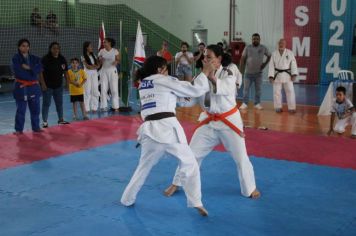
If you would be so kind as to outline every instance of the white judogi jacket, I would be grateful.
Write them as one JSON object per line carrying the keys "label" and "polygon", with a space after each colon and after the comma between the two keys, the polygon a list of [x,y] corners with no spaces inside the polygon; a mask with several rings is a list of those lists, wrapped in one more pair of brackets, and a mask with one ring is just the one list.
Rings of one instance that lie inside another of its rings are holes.
{"label": "white judogi jacket", "polygon": [[[143,120],[149,115],[162,112],[171,112],[176,113],[177,98],[182,97],[199,97],[206,93],[209,89],[208,79],[203,72],[194,81],[194,85],[186,81],[180,81],[176,78],[170,76],[166,76],[158,74],[148,77],[141,81],[139,89],[140,98],[142,107],[141,108],[141,115]],[[145,135],[157,142],[162,143],[187,143],[187,140],[184,131],[176,117],[172,117],[159,120],[144,122],[137,131],[138,136],[138,140],[140,143],[141,138]]]}
{"label": "white judogi jacket", "polygon": [[[232,71],[228,69],[228,70],[224,69],[222,66],[216,71],[215,75],[217,79],[216,85],[212,85],[209,81],[210,87],[210,92],[205,95],[205,99],[200,100],[207,100],[208,97],[210,97],[210,105],[204,104],[201,103],[202,108],[208,112],[212,114],[219,114],[227,112],[237,106],[236,99],[236,85],[237,77],[235,77]],[[237,112],[227,118],[230,122],[242,128],[242,121],[240,116],[238,112]],[[232,129],[220,121],[211,121],[208,125],[212,128],[221,130],[226,129]],[[205,120],[208,116],[206,112],[202,112],[199,117],[199,121]]]}
{"label": "white judogi jacket", "polygon": [[[275,77],[275,81],[273,82],[282,83],[291,82],[291,76],[292,75],[297,75],[299,74],[295,57],[292,51],[288,49],[285,49],[282,55],[280,54],[279,50],[274,51],[272,54],[271,59],[269,63],[269,66],[268,77]],[[287,72],[282,72],[278,73],[275,69],[283,70],[287,70],[289,69],[291,74],[285,73]]]}

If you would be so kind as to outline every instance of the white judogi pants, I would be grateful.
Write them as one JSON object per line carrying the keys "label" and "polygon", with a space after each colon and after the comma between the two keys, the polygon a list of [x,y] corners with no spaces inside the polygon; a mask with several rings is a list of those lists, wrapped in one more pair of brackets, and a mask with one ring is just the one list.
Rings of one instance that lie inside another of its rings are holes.
{"label": "white judogi pants", "polygon": [[[240,137],[237,133],[230,129],[217,130],[212,128],[208,125],[204,125],[196,130],[194,134],[190,143],[191,148],[199,165],[200,166],[205,157],[212,151],[214,147],[222,143],[227,151],[228,151],[236,163],[237,169],[240,185],[242,195],[248,198],[256,188],[253,166],[252,165],[247,154],[245,143],[245,139]],[[178,166],[175,176],[173,180],[173,184],[177,186],[181,186],[181,175],[182,171]],[[237,127],[241,130],[242,130],[242,127]]]}
{"label": "white judogi pants", "polygon": [[108,105],[107,103],[108,99],[108,91],[110,87],[112,108],[114,109],[118,109],[119,107],[119,100],[118,85],[118,81],[119,77],[118,76],[117,70],[114,66],[113,68],[102,68],[100,71],[101,94],[101,103],[100,107],[103,109],[106,109]]}
{"label": "white judogi pants", "polygon": [[86,70],[87,78],[87,80],[84,85],[84,102],[86,111],[90,111],[91,110],[95,111],[98,109],[99,99],[100,94],[98,88],[98,74],[96,70]]}
{"label": "white judogi pants", "polygon": [[146,136],[141,141],[142,148],[140,160],[135,172],[124,192],[121,199],[121,203],[126,206],[129,206],[135,203],[136,197],[152,168],[162,158],[165,153],[169,153],[178,159],[181,173],[181,182],[187,198],[188,207],[199,207],[203,205],[201,201],[201,187],[199,167],[189,146],[185,143],[179,143],[167,144],[159,143]]}
{"label": "white judogi pants", "polygon": [[349,125],[353,126],[351,131],[352,135],[356,135],[356,112],[355,112],[352,114],[353,115],[346,118],[337,120],[337,121],[334,128],[335,132],[339,133],[343,133],[345,132],[345,128]]}
{"label": "white judogi pants", "polygon": [[274,108],[277,109],[281,109],[282,107],[282,87],[284,88],[286,95],[286,97],[289,111],[290,110],[295,110],[296,108],[296,101],[294,88],[293,83],[292,81],[284,82],[285,83],[274,81],[276,82],[273,82],[274,102]]}

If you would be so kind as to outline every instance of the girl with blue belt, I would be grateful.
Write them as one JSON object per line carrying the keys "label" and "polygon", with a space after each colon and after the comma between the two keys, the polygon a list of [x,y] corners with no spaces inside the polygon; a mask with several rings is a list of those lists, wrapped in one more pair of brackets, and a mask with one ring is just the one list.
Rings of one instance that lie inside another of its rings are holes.
{"label": "girl with blue belt", "polygon": [[18,53],[15,54],[12,59],[12,69],[16,78],[13,93],[13,95],[16,101],[16,108],[17,106],[15,121],[15,134],[23,134],[27,104],[30,111],[32,131],[37,132],[41,131],[39,124],[40,107],[40,103],[41,89],[39,83],[39,75],[42,70],[42,67],[40,58],[29,53],[30,45],[29,40],[25,39],[21,39],[18,43]]}

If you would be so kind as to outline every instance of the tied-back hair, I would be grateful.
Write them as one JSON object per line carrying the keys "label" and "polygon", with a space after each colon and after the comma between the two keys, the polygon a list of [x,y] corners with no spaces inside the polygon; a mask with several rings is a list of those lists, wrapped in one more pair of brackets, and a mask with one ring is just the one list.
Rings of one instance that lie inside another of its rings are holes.
{"label": "tied-back hair", "polygon": [[143,67],[137,70],[136,73],[135,77],[137,81],[140,81],[144,79],[145,78],[158,73],[158,69],[168,65],[166,59],[163,58],[159,56],[154,55],[147,58],[144,63]]}
{"label": "tied-back hair", "polygon": [[225,67],[229,66],[232,62],[232,56],[227,53],[225,53],[222,47],[218,45],[214,44],[207,46],[207,49],[213,51],[213,52],[217,58],[218,57],[221,56],[221,63],[223,67]]}
{"label": "tied-back hair", "polygon": [[104,39],[109,42],[112,48],[114,48],[116,44],[116,41],[112,38],[107,37],[107,38]]}
{"label": "tied-back hair", "polygon": [[[87,41],[83,43],[83,55],[85,62],[89,65],[93,65],[91,61],[89,56],[88,55],[87,49],[91,43],[92,42]],[[93,57],[94,61],[94,65],[97,65],[97,60],[93,52],[92,52],[89,54]]]}
{"label": "tied-back hair", "polygon": [[[27,43],[30,47],[30,43],[28,39],[27,38],[23,38],[19,40],[17,44],[17,47],[19,48],[17,48],[19,56],[21,57],[22,63],[26,63],[24,62],[26,61],[24,57],[20,51],[19,47],[24,43]],[[30,51],[28,54],[30,55]]]}

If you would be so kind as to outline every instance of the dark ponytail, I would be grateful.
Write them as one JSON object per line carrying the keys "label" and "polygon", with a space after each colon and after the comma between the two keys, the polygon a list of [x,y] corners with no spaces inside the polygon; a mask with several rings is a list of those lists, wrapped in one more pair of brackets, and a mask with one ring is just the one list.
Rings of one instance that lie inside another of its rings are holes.
{"label": "dark ponytail", "polygon": [[106,41],[110,43],[111,47],[114,48],[116,44],[116,41],[112,38],[106,37],[108,38],[105,38]]}
{"label": "dark ponytail", "polygon": [[[87,41],[86,40],[83,44],[83,56],[85,60],[85,61],[88,65],[92,65],[92,63],[89,56],[88,55],[87,49],[91,44],[91,42]],[[97,61],[96,58],[92,52],[89,54],[93,57],[94,61],[94,65],[97,65]]]}
{"label": "dark ponytail", "polygon": [[147,58],[144,63],[143,67],[137,70],[135,76],[136,80],[142,80],[145,78],[158,73],[158,69],[163,67],[166,66],[167,66],[167,61],[163,58],[159,56],[155,56],[155,55]]}
{"label": "dark ponytail", "polygon": [[222,57],[222,59],[221,63],[223,67],[225,67],[229,66],[232,62],[232,58],[230,54],[226,53],[224,53]]}
{"label": "dark ponytail", "polygon": [[217,58],[218,57],[221,56],[221,63],[223,67],[227,67],[230,63],[231,65],[232,60],[231,56],[229,54],[225,53],[222,47],[218,45],[213,44],[208,46],[207,49],[213,51],[213,52]]}

